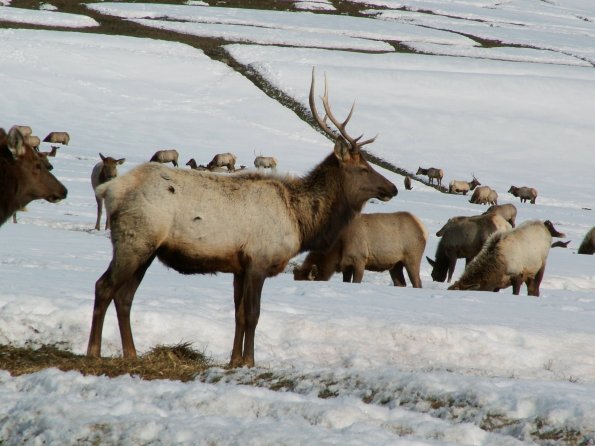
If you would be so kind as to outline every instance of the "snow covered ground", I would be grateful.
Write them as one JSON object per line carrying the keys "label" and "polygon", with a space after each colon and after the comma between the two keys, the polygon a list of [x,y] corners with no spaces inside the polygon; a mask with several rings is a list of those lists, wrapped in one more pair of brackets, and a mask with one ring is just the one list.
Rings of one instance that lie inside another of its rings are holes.
{"label": "snow covered ground", "polygon": [[[364,19],[306,13],[273,13],[189,5],[180,7],[101,2],[92,7],[155,26],[180,26],[179,31],[231,37],[226,49],[235,60],[256,70],[273,85],[306,106],[312,66],[316,67],[319,89],[326,72],[333,109],[341,118],[356,100],[350,134],[380,135],[369,151],[415,174],[417,167],[443,167],[446,181],[476,177],[499,191],[499,202],[516,204],[520,220],[549,219],[572,240],[568,248],[551,250],[540,297],[512,296],[510,289],[495,293],[446,291],[447,284],[432,282],[428,263],[422,262],[423,289],[393,288],[388,273],[366,273],[363,285],[343,284],[338,274],[326,283],[295,282],[289,271],[265,282],[261,317],[256,336],[256,369],[229,372],[215,367],[196,382],[144,381],[129,376],[112,379],[48,370],[19,378],[0,371],[0,444],[239,444],[444,445],[595,444],[595,258],[575,254],[583,235],[595,224],[593,170],[595,74],[591,54],[595,9],[588,1],[538,2],[511,1],[497,7],[489,0],[477,2],[366,1],[388,9]],[[55,174],[69,189],[68,198],[57,205],[37,201],[0,229],[0,343],[19,345],[57,343],[77,353],[85,352],[92,311],[94,284],[112,258],[109,233],[93,231],[96,208],[89,176],[100,154],[126,158],[121,174],[163,148],[178,148],[183,165],[190,157],[204,164],[217,152],[234,151],[239,163],[251,167],[255,153],[278,157],[282,173],[303,174],[331,151],[331,142],[230,68],[183,44],[85,33],[1,29],[0,125],[27,124],[42,138],[50,131],[68,130],[72,141],[52,160]],[[181,276],[155,262],[137,292],[131,324],[140,353],[156,345],[189,342],[223,364],[230,358],[234,322],[231,276]],[[425,253],[433,258],[438,240],[434,234],[450,216],[479,214],[485,208],[468,203],[468,197],[442,194],[415,181],[413,191],[404,191],[402,176],[379,169],[399,187],[399,195],[388,203],[370,202],[365,212],[409,211],[420,217],[431,235]],[[527,44],[533,48],[482,48],[447,21],[470,24],[463,33]],[[115,311],[109,310],[104,331],[104,355],[121,354]],[[523,204],[506,192],[511,184],[538,188],[537,205]],[[38,12],[0,6],[0,21],[24,16],[24,22],[39,23]],[[389,42],[402,41],[440,55],[396,53]],[[378,46],[374,53],[348,51],[364,44]],[[53,25],[69,18],[47,9]],[[239,38],[231,31],[239,26],[252,29]],[[557,45],[562,31],[572,46]],[[281,47],[288,35],[298,48]],[[282,393],[268,388],[290,381]],[[415,18],[399,24],[406,12]],[[435,7],[438,14],[420,14]],[[460,260],[454,277],[464,268]]]}

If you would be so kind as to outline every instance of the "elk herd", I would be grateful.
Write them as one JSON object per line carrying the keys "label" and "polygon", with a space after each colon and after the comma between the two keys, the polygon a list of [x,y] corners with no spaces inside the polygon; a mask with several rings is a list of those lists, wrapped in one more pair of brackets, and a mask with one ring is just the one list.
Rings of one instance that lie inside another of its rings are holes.
{"label": "elk herd", "polygon": [[[97,204],[96,230],[100,229],[103,206],[106,214],[105,229],[110,229],[113,258],[95,285],[95,298],[87,351],[88,357],[100,357],[103,325],[107,309],[114,301],[124,357],[134,358],[136,353],[129,316],[135,294],[154,258],[183,274],[233,273],[233,297],[235,308],[235,330],[230,359],[230,367],[254,366],[255,331],[259,320],[261,295],[265,280],[284,271],[293,257],[308,252],[302,264],[293,268],[294,280],[327,281],[338,271],[346,282],[361,283],[365,271],[388,271],[395,286],[406,287],[405,270],[412,287],[421,288],[420,268],[429,236],[423,221],[409,212],[362,214],[363,207],[371,198],[386,202],[397,195],[397,187],[373,168],[362,155],[361,148],[376,139],[350,136],[346,128],[353,113],[353,105],[344,122],[335,117],[330,106],[326,79],[321,99],[325,117],[318,113],[315,96],[315,74],[313,69],[309,95],[310,110],[317,125],[334,143],[333,151],[303,177],[263,174],[264,169],[276,170],[277,158],[258,155],[254,160],[255,171],[236,166],[237,157],[232,153],[218,153],[202,166],[192,158],[186,164],[190,169],[178,168],[179,153],[176,149],[159,150],[146,162],[119,176],[117,169],[126,159],[102,155],[91,171],[91,184]],[[564,237],[550,221],[530,220],[516,226],[517,208],[512,204],[497,204],[497,193],[473,176],[471,181],[452,180],[448,186],[448,193],[466,195],[472,191],[471,203],[492,205],[481,215],[452,217],[434,234],[440,239],[433,259],[428,256],[433,281],[451,283],[457,259],[465,258],[464,272],[447,289],[497,291],[509,287],[516,296],[524,283],[530,296],[538,295],[553,237]],[[8,133],[0,128],[0,225],[33,200],[44,199],[53,203],[66,198],[67,190],[51,172],[48,156],[53,157],[60,146],[52,146],[52,152],[39,152],[39,141],[31,138],[31,127],[14,125]],[[416,175],[427,175],[430,184],[442,189],[443,169],[419,167]],[[534,188],[511,186],[508,193],[534,204],[538,193]],[[578,251],[581,255],[595,253],[595,226],[586,235]],[[50,132],[43,142],[67,145],[70,139],[66,132]],[[406,175],[404,188],[411,189],[411,175]]]}

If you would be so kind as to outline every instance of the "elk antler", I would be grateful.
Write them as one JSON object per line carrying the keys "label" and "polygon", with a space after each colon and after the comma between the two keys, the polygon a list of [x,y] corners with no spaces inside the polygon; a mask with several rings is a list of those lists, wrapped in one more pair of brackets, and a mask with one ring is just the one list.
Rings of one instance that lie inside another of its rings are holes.
{"label": "elk antler", "polygon": [[351,145],[353,152],[358,152],[361,147],[374,141],[377,136],[361,142],[357,142],[362,138],[363,134],[354,139],[346,132],[346,126],[352,116],[355,106],[355,102],[354,102],[346,119],[341,124],[334,116],[328,101],[328,86],[325,74],[325,84],[324,95],[321,97],[326,114],[323,120],[321,119],[317,111],[314,98],[315,76],[313,67],[312,74],[312,80],[309,98],[310,107],[314,117],[322,129],[330,136],[336,139],[337,135],[329,127],[326,122],[327,116],[340,133],[341,137]]}

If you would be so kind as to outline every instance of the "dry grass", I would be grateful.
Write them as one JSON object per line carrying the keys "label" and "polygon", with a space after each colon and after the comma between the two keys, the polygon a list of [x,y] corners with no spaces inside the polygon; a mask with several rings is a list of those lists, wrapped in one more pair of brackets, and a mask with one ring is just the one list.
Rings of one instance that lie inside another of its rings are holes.
{"label": "dry grass", "polygon": [[90,358],[61,349],[54,345],[45,345],[39,348],[23,347],[17,347],[6,345],[0,345],[0,368],[9,371],[13,376],[33,373],[48,368],[57,368],[63,371],[75,370],[85,375],[107,376],[111,377],[126,375],[137,376],[146,380],[162,379],[177,380],[184,382],[195,379],[196,375],[214,365],[211,360],[202,353],[196,351],[187,343],[183,343],[173,346],[157,346],[145,354],[136,359],[110,358]]}

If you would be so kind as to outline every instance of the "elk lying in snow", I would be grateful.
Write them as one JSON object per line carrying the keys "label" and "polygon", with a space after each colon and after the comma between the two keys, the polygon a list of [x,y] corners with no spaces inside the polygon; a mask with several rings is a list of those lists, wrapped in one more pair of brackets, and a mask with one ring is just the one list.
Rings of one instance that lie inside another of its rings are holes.
{"label": "elk lying in snow", "polygon": [[488,208],[483,214],[488,214],[492,213],[497,214],[501,216],[514,228],[517,214],[517,208],[512,204],[509,203],[501,205],[493,205]]}
{"label": "elk lying in snow", "polygon": [[592,227],[586,234],[584,238],[581,243],[577,252],[578,254],[582,254],[593,255],[595,252],[595,227]]}
{"label": "elk lying in snow", "polygon": [[498,195],[496,191],[488,186],[478,186],[474,191],[469,201],[470,203],[479,204],[486,204],[497,205]]}
{"label": "elk lying in snow", "polygon": [[208,169],[206,166],[202,165],[198,165],[194,158],[191,158],[186,164],[186,166],[188,166],[192,169],[202,171],[207,171]]}
{"label": "elk lying in snow", "polygon": [[51,132],[44,138],[43,142],[56,143],[67,145],[69,144],[69,142],[70,138],[68,133],[66,132]]}
{"label": "elk lying in snow", "polygon": [[324,132],[335,140],[334,151],[303,178],[273,177],[258,173],[225,176],[184,169],[170,169],[156,163],[147,163],[97,188],[97,194],[104,199],[111,219],[113,257],[109,267],[96,283],[94,308],[87,356],[100,357],[103,321],[109,304],[114,300],[120,329],[124,357],[132,358],[136,356],[130,323],[130,311],[134,295],[147,269],[156,257],[168,266],[184,274],[225,272],[234,274],[235,332],[230,362],[231,367],[254,366],[254,336],[260,313],[261,293],[265,279],[282,272],[291,258],[303,251],[328,249],[335,241],[341,231],[372,197],[386,202],[397,194],[396,186],[374,170],[360,152],[361,147],[374,141],[351,137],[345,129],[354,109],[341,124],[334,116],[328,103],[328,92],[326,88],[322,100],[326,114],[339,133],[335,133],[317,111],[314,96],[314,74],[313,70],[309,99],[312,114]]}
{"label": "elk lying in snow", "polygon": [[479,254],[467,266],[460,278],[447,289],[452,290],[468,290],[495,291],[512,286],[514,295],[518,295],[522,284],[526,283],[528,296],[539,296],[539,288],[544,274],[546,263],[553,237],[564,237],[564,234],[558,232],[550,221],[543,222],[534,220],[523,223],[516,228],[494,234],[487,241]]}
{"label": "elk lying in snow", "polygon": [[406,190],[412,190],[412,184],[411,179],[409,176],[405,176],[404,181],[404,186]]}
{"label": "elk lying in snow", "polygon": [[449,193],[456,194],[461,193],[465,196],[470,190],[474,190],[476,187],[482,185],[473,175],[473,179],[469,182],[460,180],[452,180],[449,184]]}
{"label": "elk lying in snow", "polygon": [[160,150],[156,151],[152,157],[151,156],[150,162],[168,163],[171,162],[174,167],[178,167],[178,162],[179,154],[177,150],[173,149],[167,150]]}
{"label": "elk lying in snow", "polygon": [[214,170],[215,168],[222,167],[227,167],[228,171],[231,172],[235,170],[235,163],[237,158],[234,154],[230,153],[222,153],[214,156],[212,160],[206,165],[209,170]]}
{"label": "elk lying in snow", "polygon": [[437,168],[433,168],[433,167],[425,169],[420,167],[418,167],[418,169],[416,173],[416,175],[427,175],[429,179],[429,184],[433,184],[434,179],[435,181],[436,179],[438,186],[441,186],[441,182],[444,175],[444,171],[441,169]]}
{"label": "elk lying in snow", "polygon": [[343,282],[362,283],[364,270],[375,271],[384,271],[388,270],[395,286],[406,286],[403,270],[405,268],[413,287],[421,288],[420,265],[428,236],[426,228],[418,218],[408,212],[362,214],[355,217],[342,232],[335,244],[327,252],[311,251],[302,265],[294,269],[294,280],[314,280],[327,281],[336,272],[343,271]]}
{"label": "elk lying in snow", "polygon": [[33,148],[27,145],[23,136],[17,128],[13,126],[7,134],[4,130],[0,128],[0,192],[0,226],[6,222],[16,211],[22,209],[30,202],[37,199],[44,199],[50,202],[55,203],[67,197],[67,189],[52,175],[39,155]]}
{"label": "elk lying in snow", "polygon": [[456,264],[458,258],[465,258],[467,264],[479,253],[486,240],[495,232],[507,230],[512,227],[502,216],[491,213],[468,217],[463,216],[451,218],[435,235],[442,238],[438,244],[434,260],[426,257],[433,269],[431,275],[433,280],[439,282],[450,281],[454,272]]}
{"label": "elk lying in snow", "polygon": [[525,202],[529,200],[531,204],[535,204],[538,193],[536,189],[528,187],[521,187],[511,186],[507,193],[511,193],[514,197],[519,197],[521,202]]}
{"label": "elk lying in snow", "polygon": [[271,170],[275,170],[277,166],[277,162],[276,158],[272,157],[261,156],[257,156],[254,161],[254,166],[258,169],[263,169],[270,168]]}
{"label": "elk lying in snow", "polygon": [[[125,158],[117,159],[110,157],[106,157],[100,153],[101,161],[96,164],[93,169],[91,175],[91,182],[94,192],[98,186],[117,177],[117,166],[122,164],[125,162]],[[96,193],[97,211],[97,216],[95,228],[96,230],[100,230],[100,222],[102,214],[103,198]],[[109,229],[110,225],[110,217],[108,212],[106,210],[106,217],[105,230]]]}

